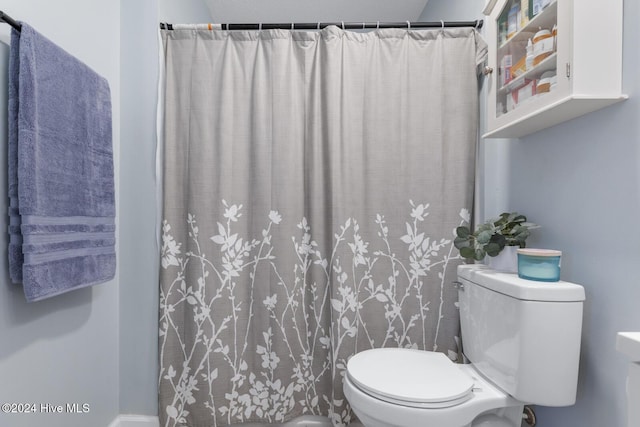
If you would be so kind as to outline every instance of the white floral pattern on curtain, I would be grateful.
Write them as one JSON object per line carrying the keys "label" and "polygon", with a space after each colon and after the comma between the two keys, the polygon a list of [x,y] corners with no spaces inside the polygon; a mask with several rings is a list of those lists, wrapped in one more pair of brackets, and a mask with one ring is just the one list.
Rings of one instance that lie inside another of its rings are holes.
{"label": "white floral pattern on curtain", "polygon": [[233,32],[179,30],[163,32],[167,68],[160,308],[160,418],[162,426],[210,427],[249,422],[281,423],[303,414],[327,415],[337,427],[354,419],[341,387],[349,356],[373,347],[405,347],[444,352],[455,360],[459,352],[457,295],[450,283],[461,260],[452,242],[456,226],[468,223],[473,191],[473,171],[477,122],[476,66],[486,48],[473,29],[429,31],[382,30],[364,35],[328,28],[315,34],[283,31]]}
{"label": "white floral pattern on curtain", "polygon": [[[180,305],[193,314],[196,330],[191,349],[181,342],[185,363],[178,367],[168,364],[162,378],[175,390],[174,399],[166,409],[167,413],[177,424],[185,423],[189,405],[196,403],[193,393],[198,383],[207,385],[211,399],[203,405],[211,410],[212,419],[221,414],[229,424],[236,420],[265,419],[270,422],[282,422],[299,401],[303,406],[303,413],[321,413],[320,401],[328,405],[335,424],[349,423],[351,417],[343,398],[320,393],[315,385],[343,377],[347,359],[339,356],[343,347],[358,348],[353,342],[358,334],[365,336],[368,346],[359,349],[391,346],[425,349],[427,330],[431,328],[427,313],[433,309],[437,312],[432,350],[436,351],[445,300],[445,272],[450,263],[461,260],[450,239],[430,239],[420,228],[428,213],[428,204],[411,204],[410,221],[406,223],[406,233],[399,238],[406,246],[404,254],[390,253],[390,233],[383,215],[377,214],[373,220],[378,227],[380,249],[369,252],[370,243],[362,239],[357,220],[348,218],[335,235],[335,245],[331,253],[322,253],[304,216],[297,225],[301,235],[292,237],[289,250],[296,252],[297,261],[290,281],[279,270],[277,254],[282,249],[271,246],[272,231],[283,219],[277,211],[270,211],[260,236],[239,236],[232,227],[242,217],[242,205],[229,205],[223,199],[225,223],[217,222],[218,234],[208,237],[219,249],[209,259],[201,251],[199,228],[195,217],[189,213],[187,221],[194,250],[182,253],[183,244],[173,239],[169,222],[163,222],[162,268],[175,273],[174,281],[160,295],[161,319],[160,329],[162,361],[169,334],[174,333],[178,338],[181,319],[173,319]],[[237,283],[248,283],[251,290],[255,287],[256,272],[263,263],[277,276],[279,290],[257,302],[252,293],[248,301],[240,301],[235,293]],[[230,386],[223,405],[217,407],[213,398],[220,366],[231,372]],[[437,276],[440,295],[435,307],[429,307],[433,301],[424,299],[424,278],[429,275]],[[364,312],[382,312],[386,323],[386,332],[368,331]],[[255,304],[268,311],[271,323],[261,328],[253,322]],[[387,283],[374,282],[372,271],[376,263],[387,263]],[[320,270],[327,282],[309,286],[305,278],[311,268]],[[254,327],[262,333],[263,341],[252,350],[247,347],[247,336]],[[253,350],[261,360],[261,372],[249,372],[246,356]],[[194,262],[201,273],[194,284],[186,285],[187,266]],[[281,357],[286,357],[293,366],[289,376],[279,372]],[[288,348],[284,355],[272,350],[274,339],[282,340]],[[418,311],[410,314],[403,310],[409,298],[417,300]],[[460,213],[460,225],[469,224],[469,212],[464,208]],[[221,337],[225,331],[231,331],[234,338],[232,345]],[[237,319],[243,310],[248,317],[246,325],[240,326]],[[348,246],[347,260],[338,256],[340,246]],[[458,355],[455,349],[448,348],[448,356],[455,361]],[[332,277],[336,284],[333,297],[329,290]],[[307,306],[305,298],[310,291],[313,303]],[[324,320],[329,314],[325,307],[331,307],[331,321]],[[300,311],[305,325],[298,325]],[[197,353],[200,359],[194,364],[192,358]],[[315,327],[307,330],[310,319]]]}

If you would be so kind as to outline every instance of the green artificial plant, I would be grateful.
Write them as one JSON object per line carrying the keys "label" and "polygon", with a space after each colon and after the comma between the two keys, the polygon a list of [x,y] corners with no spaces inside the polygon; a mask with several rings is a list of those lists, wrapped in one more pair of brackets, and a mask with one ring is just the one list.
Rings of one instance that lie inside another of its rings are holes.
{"label": "green artificial plant", "polygon": [[518,246],[524,249],[526,240],[530,234],[530,230],[534,228],[538,228],[538,225],[528,222],[526,216],[516,213],[518,212],[508,213],[504,212],[496,219],[492,219],[478,226],[473,234],[467,226],[461,226],[456,229],[456,238],[454,242],[455,247],[459,249],[461,256],[466,259],[480,261],[484,259],[486,255],[493,257],[497,256],[501,252],[505,246]]}

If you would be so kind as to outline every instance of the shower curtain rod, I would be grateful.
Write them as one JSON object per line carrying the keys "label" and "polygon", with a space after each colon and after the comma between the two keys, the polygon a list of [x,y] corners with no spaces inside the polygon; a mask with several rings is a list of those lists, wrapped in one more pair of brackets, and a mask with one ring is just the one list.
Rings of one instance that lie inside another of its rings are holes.
{"label": "shower curtain rod", "polygon": [[6,23],[15,29],[20,32],[21,30],[21,24],[19,23],[9,16],[2,11],[0,11],[0,22],[4,22]]}
{"label": "shower curtain rod", "polygon": [[[418,22],[363,22],[359,23],[355,22],[328,22],[306,23],[239,23],[217,24],[209,25],[210,29],[217,28],[224,30],[238,30],[281,29],[306,30],[321,29],[332,25],[340,27],[344,29],[367,29],[390,28],[432,28],[473,27],[479,30],[483,25],[483,20],[477,20],[473,21],[460,21]],[[21,31],[21,24],[2,11],[0,11],[0,22],[4,22],[18,31]],[[160,23],[160,28],[172,30],[174,25],[167,23]]]}
{"label": "shower curtain rod", "polygon": [[[215,24],[204,24],[204,26],[210,30],[258,30],[262,29],[266,30],[273,29],[308,30],[317,30],[333,25],[345,29],[368,29],[391,28],[433,28],[472,27],[478,29],[482,28],[483,24],[483,20],[476,20],[474,21],[445,21],[423,22],[412,22],[408,21],[402,22],[327,22],[305,23],[237,23]],[[174,30],[174,25],[167,23],[160,23],[160,29]],[[181,25],[179,28],[186,28]]]}

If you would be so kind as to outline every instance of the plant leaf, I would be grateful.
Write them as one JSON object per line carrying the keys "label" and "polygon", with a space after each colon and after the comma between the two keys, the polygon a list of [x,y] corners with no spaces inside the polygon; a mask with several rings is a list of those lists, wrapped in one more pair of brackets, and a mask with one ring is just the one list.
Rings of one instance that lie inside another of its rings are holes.
{"label": "plant leaf", "polygon": [[500,234],[495,234],[491,236],[490,242],[499,246],[500,250],[506,245],[507,241],[506,237],[504,235]]}
{"label": "plant leaf", "polygon": [[485,244],[484,251],[485,249],[487,255],[493,257],[497,256],[500,252],[502,248],[497,244],[492,242],[486,245]]}
{"label": "plant leaf", "polygon": [[476,252],[473,248],[469,247],[464,247],[460,248],[460,256],[466,259],[475,259],[475,252]]}
{"label": "plant leaf", "polygon": [[467,238],[464,238],[458,237],[454,239],[454,246],[458,249],[466,248],[471,246],[470,240]]}
{"label": "plant leaf", "polygon": [[462,226],[456,228],[456,235],[460,238],[468,238],[471,234],[471,233],[468,227]]}
{"label": "plant leaf", "polygon": [[477,235],[476,239],[479,244],[488,244],[492,237],[492,233],[490,231],[486,230],[481,232]]}
{"label": "plant leaf", "polygon": [[514,212],[514,217],[511,221],[511,222],[522,223],[526,222],[527,220],[526,216],[515,213]]}

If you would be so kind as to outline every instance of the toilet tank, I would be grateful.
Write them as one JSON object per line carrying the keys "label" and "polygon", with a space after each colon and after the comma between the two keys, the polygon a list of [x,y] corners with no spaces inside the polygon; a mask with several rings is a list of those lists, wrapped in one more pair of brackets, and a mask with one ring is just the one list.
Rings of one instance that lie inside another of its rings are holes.
{"label": "toilet tank", "polygon": [[547,406],[566,406],[575,404],[580,351],[584,290],[582,286],[566,282],[539,282],[520,279],[517,275],[497,272],[480,265],[464,265],[458,267],[459,293],[463,353],[486,378],[515,398],[525,403]]}

